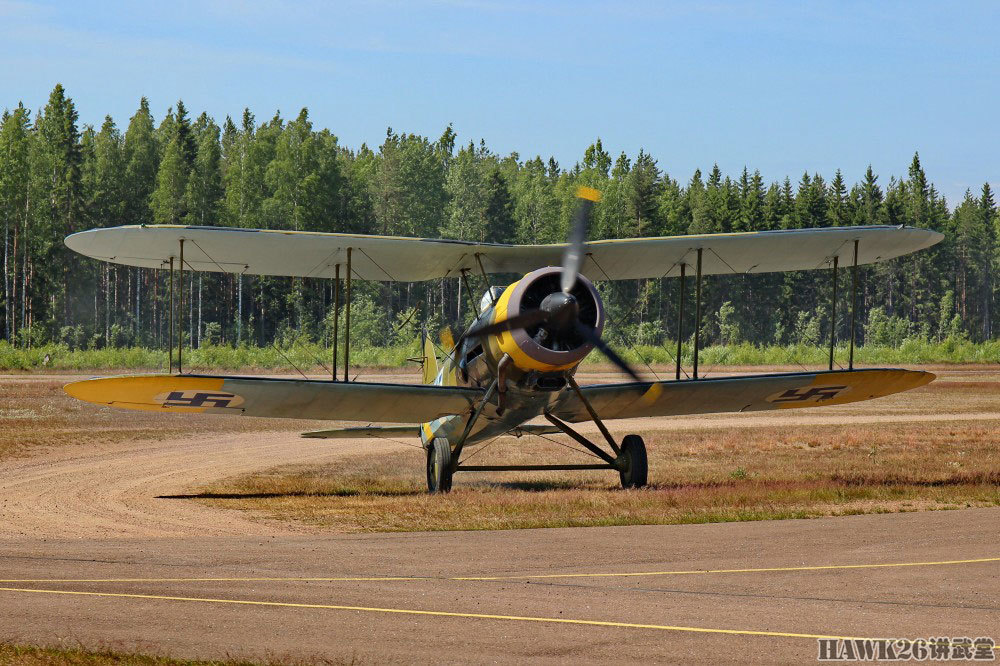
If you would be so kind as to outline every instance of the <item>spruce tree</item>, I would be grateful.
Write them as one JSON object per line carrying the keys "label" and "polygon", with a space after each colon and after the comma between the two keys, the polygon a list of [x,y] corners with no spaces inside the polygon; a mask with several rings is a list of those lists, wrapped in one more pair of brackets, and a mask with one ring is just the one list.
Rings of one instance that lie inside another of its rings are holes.
{"label": "spruce tree", "polygon": [[651,230],[660,226],[656,219],[658,211],[658,199],[661,186],[661,175],[656,160],[641,148],[628,175],[627,184],[628,191],[627,195],[629,211],[633,226],[628,235],[633,235],[639,237],[650,234]]}
{"label": "spruce tree", "polygon": [[220,130],[213,120],[203,113],[198,119],[194,127],[197,150],[195,162],[186,186],[185,196],[187,213],[185,217],[186,223],[204,226],[214,226],[219,222],[220,202],[222,196]]}
{"label": "spruce tree", "polygon": [[30,157],[31,151],[30,112],[20,103],[12,112],[4,111],[0,128],[0,215],[3,219],[4,239],[3,243],[4,251],[3,263],[4,277],[4,338],[12,342],[18,330],[20,306],[24,299],[21,289],[21,256],[24,251],[24,240],[30,212]]}
{"label": "spruce tree", "polygon": [[125,165],[124,184],[124,221],[129,224],[147,224],[153,221],[151,205],[152,194],[155,188],[158,166],[158,149],[155,136],[154,123],[147,98],[143,97],[137,111],[131,118],[125,133],[122,158]]}
{"label": "spruce tree", "polygon": [[84,199],[82,190],[80,134],[77,125],[78,115],[74,104],[61,85],[57,84],[50,95],[49,100],[34,124],[37,140],[33,142],[32,177],[32,230],[27,234],[31,256],[28,262],[26,292],[29,296],[26,323],[35,341],[42,342],[54,336],[58,328],[69,324],[71,318],[70,275],[81,259],[79,255],[64,252],[62,238],[83,228]]}
{"label": "spruce tree", "polygon": [[848,194],[847,189],[841,171],[838,169],[828,189],[827,204],[827,218],[830,225],[836,227],[845,226],[849,223]]}
{"label": "spruce tree", "polygon": [[190,169],[184,155],[183,149],[180,142],[175,139],[168,144],[159,165],[157,176],[156,187],[152,196],[152,209],[154,222],[158,224],[182,224],[187,213],[186,204],[186,194],[188,181],[190,177]]}

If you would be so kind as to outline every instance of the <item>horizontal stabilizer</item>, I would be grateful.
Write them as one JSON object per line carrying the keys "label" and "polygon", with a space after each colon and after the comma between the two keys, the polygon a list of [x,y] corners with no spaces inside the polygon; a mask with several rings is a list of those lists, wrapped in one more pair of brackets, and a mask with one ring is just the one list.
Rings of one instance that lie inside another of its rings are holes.
{"label": "horizontal stabilizer", "polygon": [[367,426],[349,427],[326,430],[306,432],[300,435],[305,438],[334,439],[379,438],[403,437],[408,436],[419,437],[420,429],[419,425],[407,426]]}

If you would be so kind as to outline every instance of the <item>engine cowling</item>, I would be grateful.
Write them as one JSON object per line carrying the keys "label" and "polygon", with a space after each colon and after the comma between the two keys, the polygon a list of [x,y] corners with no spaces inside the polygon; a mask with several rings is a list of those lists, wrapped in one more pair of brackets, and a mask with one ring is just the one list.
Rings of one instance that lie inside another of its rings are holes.
{"label": "engine cowling", "polygon": [[[500,333],[491,339],[501,353],[509,354],[517,368],[527,371],[553,372],[571,368],[584,359],[593,348],[571,326],[549,327],[542,325]],[[505,289],[495,308],[493,321],[500,321],[541,307],[546,298],[561,294],[561,282],[562,269],[558,267],[545,267],[531,272]],[[570,293],[578,306],[577,319],[582,325],[595,330],[598,336],[602,334],[605,318],[603,304],[597,290],[587,278],[581,275]]]}

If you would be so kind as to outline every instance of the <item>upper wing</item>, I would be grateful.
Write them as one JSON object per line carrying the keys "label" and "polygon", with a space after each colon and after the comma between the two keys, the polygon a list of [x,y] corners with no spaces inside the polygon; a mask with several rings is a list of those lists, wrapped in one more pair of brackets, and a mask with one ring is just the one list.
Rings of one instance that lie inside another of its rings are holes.
{"label": "upper wing", "polygon": [[[338,265],[345,276],[348,247],[352,250],[352,275],[360,279],[387,281],[418,281],[460,275],[462,271],[479,271],[480,262],[487,273],[525,273],[546,265],[560,265],[565,245],[498,245],[451,240],[193,226],[145,226],[139,225],[89,230],[66,237],[67,247],[87,256],[116,263],[151,268],[166,268],[173,257],[178,268],[180,243],[183,239],[185,269],[245,274],[332,278]],[[682,264],[694,266],[696,249],[703,249],[702,274],[753,273],[815,269],[828,266],[835,255],[841,258],[841,266],[853,260],[854,240],[859,240],[858,264],[869,264],[914,252],[939,242],[944,236],[934,231],[904,227],[876,226],[792,230],[590,241],[581,271],[593,280],[672,277],[678,275]]]}
{"label": "upper wing", "polygon": [[130,409],[195,413],[223,413],[285,418],[320,419],[373,422],[422,423],[444,416],[469,412],[473,403],[482,398],[481,390],[452,387],[354,382],[191,375],[147,375],[89,379],[68,384],[63,389],[70,395],[84,401]]}
{"label": "upper wing", "polygon": [[[928,372],[897,369],[867,369],[851,371],[814,372],[715,378],[692,381],[658,381],[663,390],[652,402],[643,397],[653,382],[585,386],[582,391],[602,419],[614,419],[730,412],[760,411],[845,404],[880,397],[925,385],[934,379],[935,375]],[[584,406],[575,395],[569,394],[551,411],[554,415],[570,422],[586,421],[590,418]]]}

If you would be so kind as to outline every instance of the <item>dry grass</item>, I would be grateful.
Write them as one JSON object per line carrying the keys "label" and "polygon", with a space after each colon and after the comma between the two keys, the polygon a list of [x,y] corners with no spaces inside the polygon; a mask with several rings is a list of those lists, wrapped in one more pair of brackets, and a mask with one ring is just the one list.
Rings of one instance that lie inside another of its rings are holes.
{"label": "dry grass", "polygon": [[235,661],[188,661],[137,653],[125,652],[107,649],[91,650],[80,648],[50,648],[22,645],[0,644],[0,664],[15,664],[29,666],[193,666],[235,665],[250,663]]}
{"label": "dry grass", "polygon": [[57,647],[41,647],[8,643],[0,643],[0,664],[17,664],[21,666],[250,666],[254,664],[271,664],[285,666],[305,666],[315,664],[352,664],[357,662],[351,661],[320,659],[311,659],[305,660],[282,658],[249,661],[241,659],[226,659],[206,661],[200,660],[176,659],[138,652],[111,648]]}
{"label": "dry grass", "polygon": [[[651,460],[650,487],[637,491],[622,491],[614,472],[583,472],[459,474],[450,496],[426,496],[422,453],[363,456],[329,466],[289,466],[227,480],[203,489],[206,503],[251,511],[261,516],[301,522],[347,532],[485,529],[735,521],[1000,505],[1000,375],[983,372],[970,377],[952,372],[927,388],[877,401],[810,412],[842,420],[839,425],[772,425],[745,427],[733,415],[691,419],[655,420],[656,429],[643,431]],[[499,438],[475,458],[475,463],[582,462],[587,459],[555,443],[536,438],[518,439]],[[863,423],[877,417],[924,418],[951,414],[993,414],[981,420]]]}
{"label": "dry grass", "polygon": [[78,401],[65,394],[61,386],[79,377],[34,375],[8,376],[0,378],[0,458],[27,455],[44,448],[73,446],[84,443],[166,439],[202,433],[227,432],[251,432],[269,430],[287,430],[313,424],[309,422],[291,422],[287,420],[248,419],[235,416],[195,415],[185,418],[170,414],[112,409]]}
{"label": "dry grass", "polygon": [[86,648],[82,647],[44,647],[0,642],[0,665],[15,664],[22,666],[249,666],[253,665],[282,666],[328,666],[363,663],[353,659],[330,659],[322,657],[307,659],[274,656],[260,660],[247,660],[236,658],[229,658],[218,660],[191,660],[177,659],[148,653],[109,647]]}

